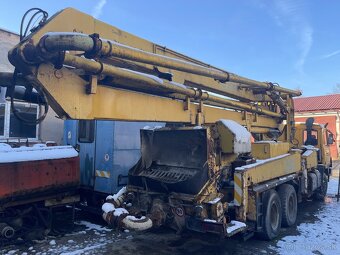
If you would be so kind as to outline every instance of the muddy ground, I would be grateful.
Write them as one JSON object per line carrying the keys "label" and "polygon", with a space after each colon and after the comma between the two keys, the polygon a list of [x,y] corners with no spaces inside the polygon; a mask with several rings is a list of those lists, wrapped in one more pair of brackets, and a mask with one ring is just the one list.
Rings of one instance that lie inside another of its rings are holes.
{"label": "muddy ground", "polygon": [[245,242],[239,237],[228,239],[221,239],[212,235],[201,235],[193,233],[185,233],[177,236],[172,230],[166,229],[141,233],[119,232],[106,228],[104,223],[86,215],[78,212],[78,220],[73,229],[69,229],[64,234],[52,235],[45,239],[35,242],[4,247],[0,254],[21,254],[25,255],[32,254],[40,255],[55,254],[71,255],[80,254],[135,254],[226,254],[316,254],[340,254],[340,203],[336,202],[334,195],[337,190],[337,178],[332,177],[330,183],[328,191],[329,195],[325,202],[316,202],[308,201],[299,205],[299,212],[296,226],[282,231],[280,237],[272,241],[261,241],[253,238]]}

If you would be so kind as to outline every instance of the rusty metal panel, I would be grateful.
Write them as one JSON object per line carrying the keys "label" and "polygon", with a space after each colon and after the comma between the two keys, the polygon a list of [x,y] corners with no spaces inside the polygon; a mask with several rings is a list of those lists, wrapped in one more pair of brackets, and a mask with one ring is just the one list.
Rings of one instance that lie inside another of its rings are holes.
{"label": "rusty metal panel", "polygon": [[73,158],[61,159],[46,160],[6,163],[0,164],[0,201],[9,197],[14,201],[16,196],[29,196],[35,193],[44,193],[51,190],[55,190],[57,193],[59,188],[64,188],[70,186],[77,186],[79,183],[79,160],[78,156]]}

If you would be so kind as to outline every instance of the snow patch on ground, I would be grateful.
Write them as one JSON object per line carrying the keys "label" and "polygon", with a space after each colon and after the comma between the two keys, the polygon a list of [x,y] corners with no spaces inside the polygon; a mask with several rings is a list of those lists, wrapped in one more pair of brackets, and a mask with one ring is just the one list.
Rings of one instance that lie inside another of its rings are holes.
{"label": "snow patch on ground", "polygon": [[96,245],[88,246],[84,248],[70,252],[60,253],[60,255],[74,255],[83,254],[87,251],[88,251],[100,248],[101,247],[106,245],[104,244],[98,244]]}
{"label": "snow patch on ground", "polygon": [[[43,242],[35,244],[35,245],[20,251],[16,250],[8,251],[5,254],[12,252],[11,254],[38,254],[42,255],[53,254],[73,255],[84,254],[100,254],[100,251],[107,245],[113,242],[116,237],[112,230],[96,224],[86,221],[80,221],[75,224],[86,227],[86,232],[84,231],[87,235],[81,237],[81,242],[76,239],[71,239],[62,241],[58,238],[57,243],[55,239],[46,240]],[[90,237],[92,235],[88,232],[92,230],[95,235],[97,232],[100,237],[96,238]],[[73,233],[78,236],[82,231]],[[67,236],[71,236],[72,234],[68,234]],[[39,252],[36,252],[36,247]],[[45,247],[43,243],[46,243]]]}
{"label": "snow patch on ground", "polygon": [[90,230],[103,231],[111,232],[112,230],[100,225],[94,224],[87,221],[81,221],[75,224],[81,225],[84,225],[86,228],[86,230]]}
{"label": "snow patch on ground", "polygon": [[11,250],[6,253],[9,255],[16,254],[18,250]]}
{"label": "snow patch on ground", "polygon": [[286,236],[277,242],[277,248],[273,248],[280,254],[286,255],[291,254],[297,255],[328,254],[340,254],[340,219],[339,215],[340,211],[340,202],[336,202],[334,196],[337,191],[338,186],[338,182],[337,178],[331,178],[329,184],[328,193],[331,197],[327,198],[323,205],[321,205],[320,209],[315,216],[319,219],[312,223],[303,223],[296,227],[300,234],[295,236]]}
{"label": "snow patch on ground", "polygon": [[48,243],[53,246],[56,245],[56,241],[54,240],[52,240]]}

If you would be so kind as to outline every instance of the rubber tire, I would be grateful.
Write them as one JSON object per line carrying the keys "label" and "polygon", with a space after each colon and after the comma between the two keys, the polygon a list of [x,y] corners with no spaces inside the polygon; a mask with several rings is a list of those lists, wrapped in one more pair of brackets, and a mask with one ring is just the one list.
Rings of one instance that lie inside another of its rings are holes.
{"label": "rubber tire", "polygon": [[326,174],[324,174],[323,177],[322,184],[321,182],[321,187],[317,189],[314,195],[313,196],[314,199],[318,201],[324,201],[325,198],[327,194],[328,184],[328,178]]}
{"label": "rubber tire", "polygon": [[[278,189],[278,193],[281,201],[282,211],[282,226],[286,227],[290,227],[296,223],[297,215],[297,197],[296,192],[293,186],[289,184],[282,184]],[[290,199],[292,199],[292,209],[289,205]]]}
{"label": "rubber tire", "polygon": [[[278,194],[275,190],[268,190],[264,196],[264,217],[263,228],[262,232],[259,233],[260,238],[266,240],[271,240],[275,238],[279,235],[281,228],[282,215],[281,202],[280,198]],[[276,205],[277,211],[278,220],[278,224],[276,228],[274,229],[272,228],[271,223],[271,215],[270,217],[271,210],[274,205]]]}

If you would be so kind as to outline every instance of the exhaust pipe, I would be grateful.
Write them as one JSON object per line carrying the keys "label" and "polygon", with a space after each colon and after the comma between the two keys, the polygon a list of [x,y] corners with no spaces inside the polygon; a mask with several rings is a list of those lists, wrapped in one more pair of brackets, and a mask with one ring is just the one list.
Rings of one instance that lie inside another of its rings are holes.
{"label": "exhaust pipe", "polygon": [[13,237],[15,233],[15,230],[10,226],[5,223],[0,223],[0,235],[5,238],[8,239],[14,238]]}

